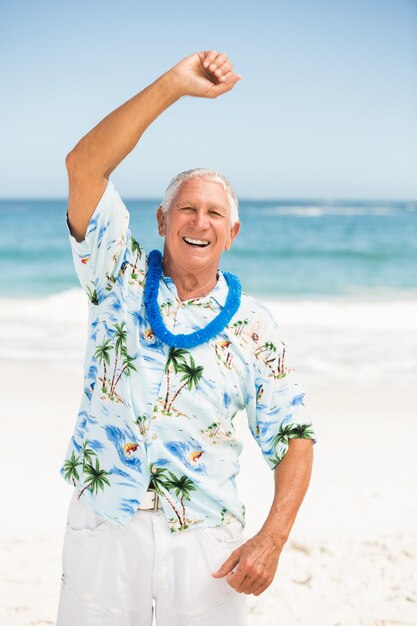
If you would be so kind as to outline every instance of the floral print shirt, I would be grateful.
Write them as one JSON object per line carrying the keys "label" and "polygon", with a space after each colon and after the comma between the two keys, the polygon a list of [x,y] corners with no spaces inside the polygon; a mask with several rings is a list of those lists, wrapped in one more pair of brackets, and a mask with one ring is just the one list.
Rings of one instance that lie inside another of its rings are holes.
{"label": "floral print shirt", "polygon": [[[154,336],[146,315],[143,296],[147,270],[147,255],[129,230],[129,213],[110,179],[88,224],[84,241],[79,242],[72,236],[66,214],[66,222],[76,273],[88,299],[89,316],[84,368],[84,388],[74,429],[60,473],[97,514],[124,528],[130,522],[151,482],[157,491],[171,532],[185,531],[195,526],[212,526],[227,523],[236,518],[245,526],[245,507],[238,497],[235,478],[239,471],[239,455],[243,444],[235,437],[233,420],[238,411],[246,409],[249,427],[269,467],[273,470],[287,452],[289,438],[309,438],[316,442],[311,420],[304,404],[304,390],[293,368],[288,367],[284,344],[277,323],[265,304],[243,292],[239,309],[223,331],[207,342],[190,349],[171,348]],[[173,333],[189,333],[205,326],[219,313],[227,298],[228,286],[222,271],[218,270],[218,282],[208,295],[180,302],[173,279],[161,274],[158,301],[165,326]]]}

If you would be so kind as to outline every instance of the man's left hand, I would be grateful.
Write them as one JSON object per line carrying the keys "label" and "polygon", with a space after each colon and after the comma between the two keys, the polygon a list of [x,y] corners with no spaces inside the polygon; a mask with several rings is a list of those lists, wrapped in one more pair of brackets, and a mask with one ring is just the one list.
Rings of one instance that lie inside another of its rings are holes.
{"label": "man's left hand", "polygon": [[226,580],[236,591],[257,596],[264,592],[273,581],[282,549],[270,535],[258,533],[256,535],[234,550],[217,571],[212,573],[212,576],[216,578],[227,576]]}

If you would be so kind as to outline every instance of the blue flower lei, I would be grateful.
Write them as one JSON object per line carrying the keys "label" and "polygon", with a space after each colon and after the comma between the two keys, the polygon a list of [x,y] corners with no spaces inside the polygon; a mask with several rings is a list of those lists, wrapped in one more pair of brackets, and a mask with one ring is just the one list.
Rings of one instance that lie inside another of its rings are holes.
{"label": "blue flower lei", "polygon": [[229,288],[226,301],[219,314],[203,328],[188,334],[173,334],[165,327],[157,300],[159,288],[159,283],[162,272],[162,255],[160,251],[155,249],[148,254],[148,270],[144,292],[144,303],[149,322],[154,335],[169,346],[173,347],[189,349],[206,342],[222,331],[227,325],[240,307],[241,295],[241,285],[237,276],[228,272],[223,272]]}

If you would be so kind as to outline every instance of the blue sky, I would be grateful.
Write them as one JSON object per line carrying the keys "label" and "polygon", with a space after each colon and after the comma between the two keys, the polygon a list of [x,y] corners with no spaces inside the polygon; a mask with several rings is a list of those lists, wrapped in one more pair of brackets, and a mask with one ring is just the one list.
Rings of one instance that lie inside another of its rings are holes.
{"label": "blue sky", "polygon": [[0,197],[63,197],[67,196],[66,153],[107,114],[134,95],[185,56],[196,51],[211,48],[227,52],[243,79],[233,91],[215,100],[184,98],[162,114],[111,176],[122,197],[161,197],[170,179],[181,170],[204,165],[221,171],[230,179],[240,197],[417,199],[417,3],[410,0],[335,0],[232,2],[144,2],[122,1],[23,2],[18,0],[0,4],[0,76],[2,88],[0,111],[2,146],[0,158]]}

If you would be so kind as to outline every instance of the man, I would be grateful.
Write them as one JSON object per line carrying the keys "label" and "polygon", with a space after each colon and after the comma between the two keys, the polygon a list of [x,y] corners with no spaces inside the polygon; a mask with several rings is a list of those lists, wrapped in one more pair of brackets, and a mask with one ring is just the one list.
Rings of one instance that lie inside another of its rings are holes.
{"label": "man", "polygon": [[[164,238],[163,255],[155,250],[146,254],[128,228],[129,214],[108,176],[134,147],[151,121],[183,95],[214,98],[231,90],[240,79],[226,55],[207,50],[186,57],[148,87],[107,116],[79,142],[66,158],[69,180],[68,229],[76,271],[89,303],[88,339],[84,364],[84,391],[74,431],[60,473],[74,487],[64,539],[62,581],[57,626],[150,625],[155,612],[157,626],[246,624],[246,594],[260,595],[272,582],[280,555],[308,486],[312,465],[314,432],[303,402],[304,391],[286,362],[285,345],[273,316],[261,302],[242,293],[238,277],[218,269],[221,254],[230,248],[240,229],[235,193],[223,175],[206,169],[188,170],[173,179],[157,212],[158,231]],[[269,514],[258,534],[244,541],[245,509],[235,490],[241,444],[234,436],[233,416],[244,408],[247,412],[249,427],[269,467],[275,470],[275,497]]]}

